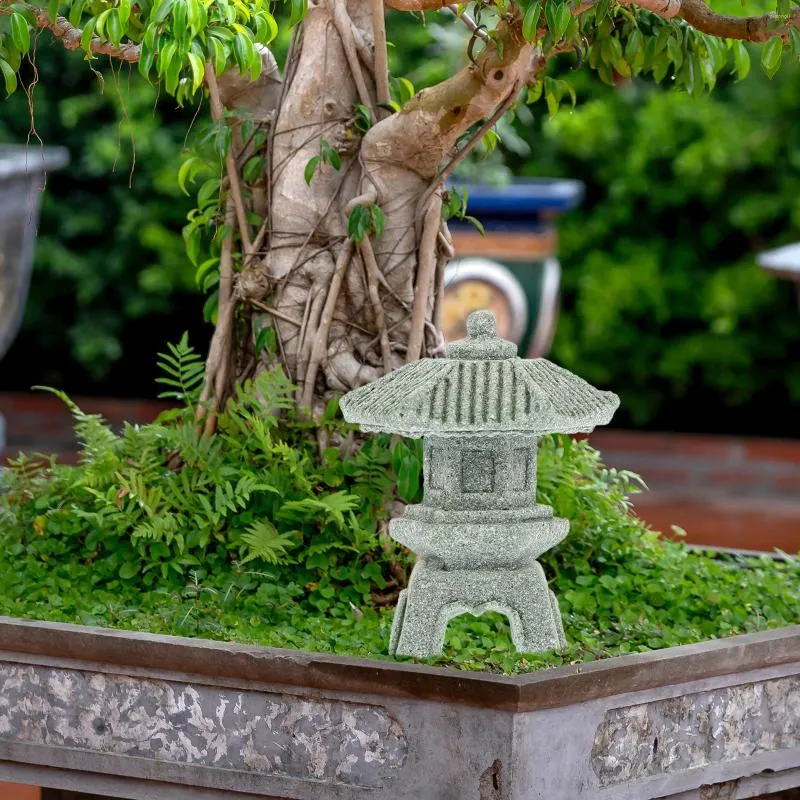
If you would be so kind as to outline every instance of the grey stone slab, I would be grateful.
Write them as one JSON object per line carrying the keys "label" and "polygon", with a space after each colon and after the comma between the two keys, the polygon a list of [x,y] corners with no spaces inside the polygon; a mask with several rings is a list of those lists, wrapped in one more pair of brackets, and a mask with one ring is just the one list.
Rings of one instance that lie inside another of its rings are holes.
{"label": "grey stone slab", "polygon": [[614,709],[608,712],[597,729],[592,748],[592,767],[600,786],[611,786],[656,775],[662,775],[750,757],[755,755],[800,747],[800,677],[795,676],[730,687]]}
{"label": "grey stone slab", "polygon": [[369,787],[382,786],[406,759],[408,743],[398,723],[378,706],[247,691],[221,691],[217,688],[85,671],[0,663],[0,740],[184,764]]}

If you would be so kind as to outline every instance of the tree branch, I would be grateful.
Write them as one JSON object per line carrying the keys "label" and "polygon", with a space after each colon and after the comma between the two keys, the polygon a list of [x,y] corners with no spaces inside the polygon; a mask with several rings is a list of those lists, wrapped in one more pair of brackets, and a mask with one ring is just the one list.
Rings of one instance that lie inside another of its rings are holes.
{"label": "tree branch", "polygon": [[[53,35],[60,39],[64,47],[68,50],[76,50],[80,48],[83,31],[71,25],[66,18],[58,16],[54,23],[50,18],[46,10],[38,7],[28,6],[28,10],[32,13],[39,28],[50,30]],[[140,55],[140,47],[132,42],[128,41],[116,46],[93,35],[90,41],[90,48],[93,53],[107,55],[129,63],[137,63]]]}
{"label": "tree branch", "polygon": [[489,43],[491,40],[486,30],[478,25],[469,13],[465,11],[459,13],[457,4],[443,6],[455,16],[462,21],[466,28],[472,33],[486,43]]}
{"label": "tree branch", "polygon": [[678,15],[696,29],[702,32],[719,37],[745,40],[755,42],[766,42],[773,36],[787,37],[791,27],[800,27],[800,6],[794,6],[787,21],[774,28],[773,24],[781,20],[774,12],[758,17],[748,17],[740,18],[716,13],[702,0],[678,0],[680,7]]}
{"label": "tree branch", "polygon": [[774,13],[751,17],[737,17],[718,13],[712,10],[704,0],[638,0],[634,3],[630,0],[621,0],[626,5],[635,5],[665,19],[679,18],[684,20],[695,29],[703,33],[717,37],[762,43],[777,35],[786,40],[792,27],[800,27],[800,6],[795,6],[791,11],[786,21]]}
{"label": "tree branch", "polygon": [[395,10],[410,12],[418,12],[428,10],[438,10],[448,5],[448,0],[384,0],[387,6]]}

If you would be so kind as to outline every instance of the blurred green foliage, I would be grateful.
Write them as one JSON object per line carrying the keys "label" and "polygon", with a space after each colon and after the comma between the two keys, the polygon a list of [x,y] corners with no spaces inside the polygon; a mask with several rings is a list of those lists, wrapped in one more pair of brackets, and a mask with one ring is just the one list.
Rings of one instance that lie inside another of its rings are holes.
{"label": "blurred green foliage", "polygon": [[518,174],[578,178],[587,184],[587,197],[581,208],[560,220],[560,255],[564,270],[564,299],[552,358],[591,381],[614,387],[621,395],[628,422],[712,429],[718,425],[750,432],[785,433],[789,406],[800,401],[800,371],[793,368],[800,345],[800,318],[792,285],[765,274],[755,263],[755,253],[800,238],[800,68],[795,63],[770,81],[758,70],[743,83],[724,82],[712,96],[695,97],[634,81],[610,89],[586,73],[571,78],[578,92],[578,107],[521,129],[532,145],[530,157],[511,159]]}
{"label": "blurred green foliage", "polygon": [[[100,79],[77,54],[69,53],[45,34],[40,39],[35,58],[38,81],[31,86],[33,117],[25,93],[20,90],[0,105],[0,141],[11,143],[68,147],[72,163],[65,170],[48,176],[34,266],[33,281],[22,333],[3,363],[3,384],[23,388],[43,379],[70,388],[87,386],[102,379],[136,393],[129,375],[141,368],[137,381],[149,390],[154,352],[188,326],[182,322],[174,324],[171,318],[183,295],[195,291],[193,274],[180,233],[192,201],[180,193],[176,179],[180,154],[192,111],[175,109],[174,100],[157,101],[156,89],[125,67],[113,71],[99,59]],[[199,308],[191,307],[182,317],[200,318]],[[23,75],[29,83],[35,78],[30,67]],[[197,320],[189,319],[189,327],[197,329]]]}

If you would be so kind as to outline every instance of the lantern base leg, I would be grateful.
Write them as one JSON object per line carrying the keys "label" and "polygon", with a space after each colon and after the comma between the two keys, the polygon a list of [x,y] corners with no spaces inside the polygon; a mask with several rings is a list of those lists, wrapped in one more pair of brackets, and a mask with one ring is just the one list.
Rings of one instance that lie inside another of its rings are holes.
{"label": "lantern base leg", "polygon": [[488,610],[503,613],[509,621],[513,643],[519,652],[538,652],[561,648],[566,645],[562,623],[555,595],[550,591],[541,565],[537,561],[515,569],[499,570],[441,570],[418,562],[415,566],[407,589],[401,592],[392,627],[389,649],[391,655],[427,658],[441,655],[448,621],[467,612],[477,616]]}

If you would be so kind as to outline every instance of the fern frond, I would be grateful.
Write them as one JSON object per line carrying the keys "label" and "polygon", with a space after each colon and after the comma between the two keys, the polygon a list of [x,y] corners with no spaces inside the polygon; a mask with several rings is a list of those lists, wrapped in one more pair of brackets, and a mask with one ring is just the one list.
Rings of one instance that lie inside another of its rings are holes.
{"label": "fern frond", "polygon": [[241,541],[249,548],[247,553],[240,563],[244,564],[259,557],[269,563],[274,564],[285,563],[288,549],[297,543],[289,533],[279,533],[271,522],[263,520],[252,524],[241,536]]}
{"label": "fern frond", "polygon": [[74,430],[80,446],[79,460],[83,464],[90,464],[96,462],[103,462],[101,466],[109,470],[118,459],[115,451],[119,440],[102,416],[98,414],[87,414],[63,391],[45,386],[34,386],[33,389],[49,392],[59,398],[69,409],[74,419]]}
{"label": "fern frond", "polygon": [[176,399],[187,405],[193,404],[197,401],[204,374],[204,364],[200,356],[188,343],[188,333],[184,332],[179,342],[175,345],[168,343],[168,353],[158,353],[157,365],[164,374],[156,379],[157,383],[170,387],[170,391],[165,391],[159,394],[158,398]]}

